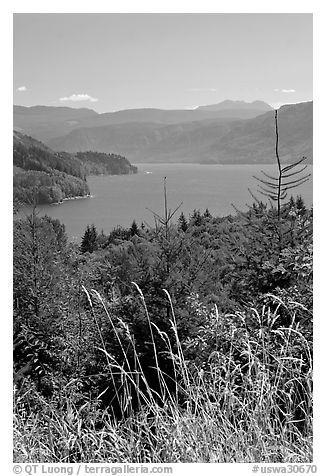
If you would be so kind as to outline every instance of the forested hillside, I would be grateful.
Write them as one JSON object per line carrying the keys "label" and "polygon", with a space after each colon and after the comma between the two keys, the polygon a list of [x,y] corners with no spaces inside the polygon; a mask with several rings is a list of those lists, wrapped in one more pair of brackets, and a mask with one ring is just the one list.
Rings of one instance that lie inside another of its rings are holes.
{"label": "forested hillside", "polygon": [[80,161],[69,154],[65,153],[62,154],[53,152],[42,143],[20,133],[14,131],[13,158],[13,162],[14,166],[19,168],[13,179],[14,203],[19,204],[26,204],[57,203],[67,198],[89,196],[89,190],[86,180],[85,172]]}
{"label": "forested hillside", "polygon": [[14,135],[13,154],[14,176],[13,180],[14,194],[14,203],[19,204],[36,204],[57,203],[68,198],[83,197],[89,195],[89,190],[86,179],[87,175],[94,174],[122,174],[137,173],[137,168],[131,165],[128,160],[124,157],[113,154],[98,154],[91,152],[74,155],[64,152],[59,153],[51,150],[41,142],[15,131]]}
{"label": "forested hillside", "polygon": [[110,175],[120,175],[137,173],[137,167],[131,165],[129,161],[124,157],[114,154],[108,154],[96,152],[89,151],[87,152],[78,152],[75,157],[83,164],[84,170],[87,175],[109,174]]}
{"label": "forested hillside", "polygon": [[93,225],[88,226],[79,246],[68,242],[63,226],[57,220],[33,215],[14,224],[14,269],[15,457],[15,462],[157,462],[290,462],[303,463],[312,461],[311,435],[312,415],[311,385],[312,351],[312,213],[299,197],[284,203],[279,218],[275,209],[255,202],[246,213],[222,218],[196,210],[187,218],[182,213],[174,223],[167,216],[159,218],[155,227],[138,226],[135,222],[127,229],[118,228],[108,235],[98,232]]}

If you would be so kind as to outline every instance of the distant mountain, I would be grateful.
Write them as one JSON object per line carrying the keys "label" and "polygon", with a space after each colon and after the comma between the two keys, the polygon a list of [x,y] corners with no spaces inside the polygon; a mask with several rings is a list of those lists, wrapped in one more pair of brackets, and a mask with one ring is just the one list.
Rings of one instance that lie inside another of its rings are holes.
{"label": "distant mountain", "polygon": [[13,143],[13,166],[14,176],[13,183],[14,199],[15,203],[26,204],[56,203],[68,198],[89,196],[89,189],[85,177],[90,174],[104,174],[115,175],[137,173],[137,168],[131,165],[125,157],[113,154],[102,154],[91,152],[86,152],[73,155],[66,152],[55,152],[41,142],[14,130]]}
{"label": "distant mountain", "polygon": [[262,112],[266,112],[274,109],[266,103],[262,101],[254,101],[250,103],[243,101],[226,100],[222,102],[217,104],[203,106],[199,106],[196,110],[205,111],[213,111],[240,110],[255,111],[255,113],[258,111]]}
{"label": "distant mountain", "polygon": [[[275,135],[274,112],[273,110],[251,119],[243,120],[213,119],[166,125],[162,124],[134,122],[97,127],[77,129],[62,137],[49,140],[48,144],[55,150],[63,150],[74,153],[80,151],[91,150],[101,152],[109,151],[127,156],[132,162],[185,162],[208,163],[270,163],[274,161]],[[305,155],[312,161],[312,116],[313,106],[311,102],[284,106],[279,109],[280,151],[283,160],[290,161]]]}
{"label": "distant mountain", "polygon": [[[224,163],[230,163],[234,162],[247,164],[252,163],[269,163],[275,161],[275,122],[274,111],[270,111],[256,118],[245,121],[234,123],[228,132],[202,151],[201,157],[201,161]],[[281,107],[278,112],[279,144],[279,152],[283,163],[291,162],[306,155],[308,162],[312,163],[313,153],[313,102],[308,102],[291,105],[286,105]]]}
{"label": "distant mountain", "polygon": [[52,137],[63,135],[77,127],[81,127],[83,125],[83,121],[95,117],[99,114],[92,110],[84,108],[79,109],[66,107],[34,106],[30,107],[18,106],[14,105],[13,110],[13,114],[14,130],[18,131],[31,136],[39,140],[44,141]]}
{"label": "distant mountain", "polygon": [[199,154],[203,146],[207,146],[215,141],[217,137],[226,133],[229,129],[229,122],[216,120],[204,123],[200,121],[196,122],[167,125],[149,123],[131,123],[89,128],[78,129],[63,137],[50,140],[49,143],[54,150],[64,150],[74,153],[78,151],[92,150],[102,152],[110,151],[124,155],[134,162],[152,162],[197,161],[191,158],[197,150]]}
{"label": "distant mountain", "polygon": [[148,108],[146,109],[135,109],[125,110],[109,113],[100,114],[95,118],[87,119],[83,121],[84,127],[92,127],[108,125],[130,123],[130,122],[168,124],[173,124],[198,121],[211,119],[212,120],[217,118],[222,119],[227,118],[232,119],[251,118],[263,113],[267,109],[242,107],[239,104],[239,107],[228,107],[210,110],[204,108],[207,107],[184,110],[168,110]]}
{"label": "distant mountain", "polygon": [[55,107],[53,106],[41,106],[43,105],[29,107],[14,105],[14,112],[16,115],[27,116],[29,117],[34,116],[38,120],[53,120],[51,121],[61,120],[78,119],[83,117],[87,117],[97,115],[99,114],[93,110],[86,108]]}
{"label": "distant mountain", "polygon": [[[132,122],[143,123],[165,124],[164,125],[207,120],[220,119],[231,120],[253,118],[263,113],[267,109],[262,109],[261,105],[248,107],[248,103],[240,101],[225,101],[219,105],[223,105],[205,106],[192,110],[168,110],[148,108],[146,109],[132,109],[99,114],[92,110],[88,109],[79,109],[63,107],[38,106],[32,107],[14,106],[13,112],[14,128],[39,140],[46,142],[51,139],[69,134],[73,130],[81,128],[88,128],[130,123]],[[212,110],[208,109],[212,106]]]}

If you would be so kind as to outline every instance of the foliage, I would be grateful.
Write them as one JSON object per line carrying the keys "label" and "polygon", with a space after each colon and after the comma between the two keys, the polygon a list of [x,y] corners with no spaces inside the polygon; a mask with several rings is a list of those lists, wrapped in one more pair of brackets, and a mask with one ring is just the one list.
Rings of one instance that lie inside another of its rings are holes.
{"label": "foliage", "polygon": [[79,160],[67,153],[56,153],[31,137],[15,132],[14,135],[13,160],[14,165],[24,170],[37,171],[49,173],[53,173],[54,170],[60,172],[85,180],[85,174],[82,165]]}
{"label": "foliage", "polygon": [[283,231],[282,243],[277,240],[279,220],[276,210],[256,201],[246,213],[220,218],[195,210],[188,219],[184,216],[175,223],[166,205],[164,217],[156,215],[155,227],[138,227],[135,221],[129,228],[118,227],[108,235],[97,233],[94,225],[87,227],[80,247],[69,243],[59,222],[35,214],[14,224],[14,297],[16,410],[15,423],[16,461],[91,461],[178,462],[279,461],[306,462],[311,460],[312,284],[312,213],[299,197],[282,205],[280,217]]}
{"label": "foliage", "polygon": [[181,213],[178,220],[178,226],[181,231],[186,232],[188,227],[188,223],[185,216],[183,212],[181,212]]}
{"label": "foliage", "polygon": [[[107,369],[119,375],[120,385],[118,398],[123,418],[119,421],[107,410],[101,410],[95,400],[81,404],[76,401],[78,387],[73,380],[65,384],[60,401],[43,399],[32,386],[24,392],[16,391],[14,429],[15,451],[14,462],[102,462],[117,463],[233,462],[306,463],[312,460],[311,440],[311,358],[310,345],[295,322],[288,328],[277,327],[278,313],[263,309],[261,313],[253,309],[251,315],[214,315],[194,300],[193,305],[204,321],[199,335],[186,343],[186,353],[194,352],[196,357],[191,361],[187,360],[178,332],[177,322],[172,308],[171,328],[176,342],[176,352],[172,351],[172,341],[155,326],[148,314],[148,324],[152,329],[152,345],[156,356],[159,339],[164,342],[167,355],[173,364],[176,376],[173,394],[167,384],[164,371],[156,362],[152,371],[159,379],[159,392],[153,389],[142,366],[132,333],[127,324],[120,320],[113,329],[123,355],[120,362],[108,351],[103,340],[101,350],[107,357]],[[133,395],[143,405],[136,413],[133,409]],[[92,298],[86,290],[91,308],[96,297],[107,307],[97,292]],[[42,407],[42,412],[29,411],[29,405]],[[127,341],[132,350],[133,359],[128,358]],[[126,341],[122,339],[122,329],[125,333]],[[160,332],[154,337],[155,328]],[[167,299],[171,304],[171,299],[167,292]],[[142,300],[146,314],[146,302]]]}
{"label": "foliage", "polygon": [[278,169],[278,176],[276,177],[269,175],[264,172],[262,172],[264,179],[255,177],[259,183],[258,190],[261,194],[267,197],[272,201],[277,203],[277,215],[280,220],[281,208],[281,204],[287,197],[288,191],[301,185],[310,179],[311,174],[301,175],[306,170],[307,166],[306,164],[298,170],[298,166],[307,159],[305,157],[289,165],[282,167],[279,155],[279,142],[278,119],[278,111],[275,109],[275,131],[276,137],[275,152]]}
{"label": "foliage", "polygon": [[96,228],[94,224],[93,223],[90,227],[88,224],[81,243],[80,250],[83,254],[87,252],[92,253],[97,247],[97,233]]}
{"label": "foliage", "polygon": [[[135,219],[129,228],[117,227],[108,235],[98,234],[95,225],[87,225],[80,246],[68,243],[63,224],[48,217],[38,217],[34,209],[31,216],[14,222],[14,302],[15,462],[119,462],[126,461],[139,462],[311,462],[312,400],[312,209],[307,209],[301,197],[287,199],[287,191],[307,181],[308,175],[302,176],[305,167],[295,170],[302,160],[285,167],[281,166],[278,151],[277,111],[275,117],[278,178],[267,175],[259,180],[261,193],[270,199],[270,206],[256,199],[247,212],[221,218],[213,217],[209,211],[194,210],[188,219],[181,213],[176,225],[172,222],[181,204],[173,211],[168,208],[166,182],[164,178],[164,214],[153,212],[155,227],[138,226]],[[14,133],[14,202],[48,203],[87,193],[86,173],[133,173],[137,171],[124,157],[97,153],[57,154],[32,138]]]}
{"label": "foliage", "polygon": [[35,205],[42,204],[59,203],[68,198],[83,197],[90,194],[86,180],[86,176],[90,174],[122,174],[137,173],[137,168],[131,165],[125,157],[113,154],[104,154],[93,152],[78,153],[74,155],[63,152],[58,153],[53,151],[40,142],[30,137],[15,131],[13,153],[14,177],[13,181],[14,199],[16,206],[23,204]]}
{"label": "foliage", "polygon": [[89,189],[86,182],[78,178],[59,172],[51,174],[44,172],[39,172],[27,171],[15,175],[13,180],[14,192],[14,200],[32,205],[39,204],[57,203],[67,198],[82,197],[90,194]]}
{"label": "foliage", "polygon": [[77,159],[83,164],[86,174],[90,175],[106,174],[115,175],[137,173],[137,167],[131,165],[129,161],[125,157],[115,154],[108,154],[91,151],[86,152],[78,152],[76,155]]}

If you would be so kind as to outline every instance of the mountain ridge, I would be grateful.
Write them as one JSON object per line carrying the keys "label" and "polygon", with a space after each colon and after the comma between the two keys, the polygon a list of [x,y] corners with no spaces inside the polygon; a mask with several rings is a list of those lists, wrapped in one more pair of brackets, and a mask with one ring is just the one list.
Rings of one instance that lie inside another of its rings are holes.
{"label": "mountain ridge", "polygon": [[[100,152],[112,152],[124,155],[134,162],[178,162],[213,163],[269,163],[274,161],[275,137],[274,111],[272,110],[252,119],[244,120],[216,120],[197,121],[168,125],[148,123],[135,123],[117,124],[92,128],[82,128],[74,130],[65,136],[50,140],[48,144],[55,150],[64,150],[74,153],[85,150],[96,150]],[[296,160],[298,154],[309,155],[308,161],[312,161],[312,120],[313,102],[282,106],[279,111],[280,152],[286,160]]]}
{"label": "mountain ridge", "polygon": [[[221,103],[224,106],[216,108],[219,105],[212,105],[213,110],[208,110],[206,105],[195,109],[165,109],[151,108],[127,109],[113,112],[99,113],[87,108],[75,108],[47,106],[32,106],[30,107],[14,105],[13,109],[14,113],[14,129],[18,130],[24,133],[44,142],[54,138],[66,135],[77,128],[86,127],[95,127],[133,122],[148,123],[173,124],[203,120],[214,119],[228,120],[247,119],[258,116],[264,112],[260,107],[249,107],[247,103],[238,102],[228,100]],[[241,107],[237,104],[241,103]],[[266,107],[270,107],[265,103]]]}
{"label": "mountain ridge", "polygon": [[270,105],[263,101],[258,100],[250,102],[239,100],[226,100],[219,103],[202,106],[199,106],[195,109],[202,110],[213,111],[224,110],[228,109],[229,110],[239,109],[252,110],[256,110],[266,112],[274,109]]}

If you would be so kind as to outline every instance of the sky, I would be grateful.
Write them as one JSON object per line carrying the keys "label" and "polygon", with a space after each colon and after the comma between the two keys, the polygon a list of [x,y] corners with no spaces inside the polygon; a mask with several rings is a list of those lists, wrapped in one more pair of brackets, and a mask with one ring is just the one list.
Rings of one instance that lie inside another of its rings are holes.
{"label": "sky", "polygon": [[271,14],[217,14],[213,13],[175,14],[141,14],[95,14],[15,13],[14,18],[14,37],[13,50],[14,72],[14,104],[29,106],[37,105],[85,107],[101,112],[138,108],[191,109],[201,105],[218,103],[227,99],[248,101],[263,100],[275,107],[285,104],[312,100],[312,14]]}

